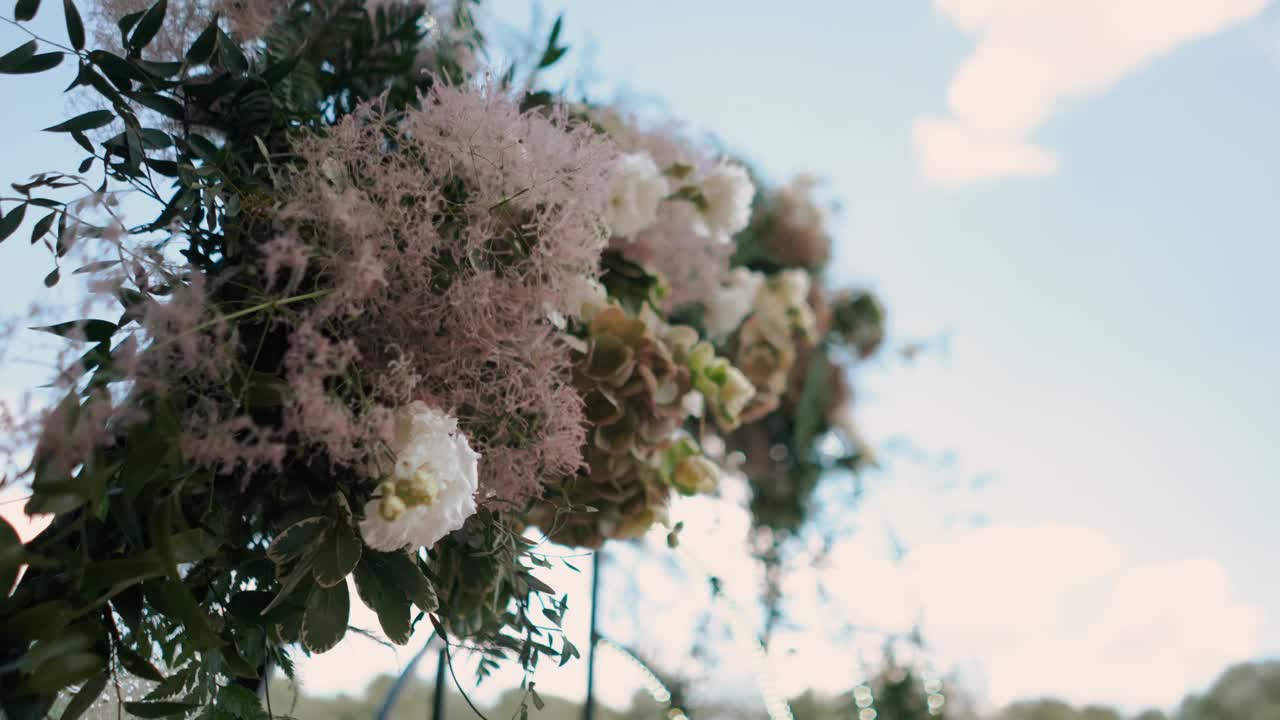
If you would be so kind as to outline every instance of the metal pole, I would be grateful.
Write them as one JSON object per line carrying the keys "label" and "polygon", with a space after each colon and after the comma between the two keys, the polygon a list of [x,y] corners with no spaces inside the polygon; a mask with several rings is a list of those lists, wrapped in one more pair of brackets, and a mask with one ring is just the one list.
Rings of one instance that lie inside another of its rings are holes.
{"label": "metal pole", "polygon": [[433,720],[445,720],[445,700],[447,685],[446,675],[448,667],[447,644],[439,652],[433,699],[433,705],[432,716]]}
{"label": "metal pole", "polygon": [[582,716],[583,720],[594,720],[594,682],[597,644],[598,639],[597,624],[601,561],[601,552],[597,551],[593,554],[592,565],[592,577],[589,630],[589,639],[587,665],[587,680],[585,701]]}
{"label": "metal pole", "polygon": [[432,632],[422,647],[414,656],[394,682],[375,717],[378,720],[389,720],[400,695],[406,685],[411,678],[416,667],[428,652],[436,634]]}

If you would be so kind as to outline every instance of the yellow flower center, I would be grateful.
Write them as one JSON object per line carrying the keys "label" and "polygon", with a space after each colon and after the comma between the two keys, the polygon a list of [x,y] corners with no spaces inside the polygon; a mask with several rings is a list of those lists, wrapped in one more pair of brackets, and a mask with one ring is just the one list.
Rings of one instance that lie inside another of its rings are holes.
{"label": "yellow flower center", "polygon": [[406,510],[411,507],[433,505],[441,491],[440,483],[428,465],[419,466],[411,477],[384,481],[380,487],[382,496],[379,508],[383,518],[388,521],[394,521]]}

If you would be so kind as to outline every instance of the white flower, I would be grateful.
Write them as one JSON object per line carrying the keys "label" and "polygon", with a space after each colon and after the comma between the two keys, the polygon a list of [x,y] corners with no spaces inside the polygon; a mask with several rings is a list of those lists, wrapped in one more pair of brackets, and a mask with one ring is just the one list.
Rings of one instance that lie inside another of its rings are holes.
{"label": "white flower", "polygon": [[731,271],[722,286],[705,304],[703,323],[710,338],[719,339],[727,336],[739,327],[751,310],[765,279],[761,273],[738,267]]}
{"label": "white flower", "polygon": [[741,231],[749,224],[755,188],[745,168],[735,163],[722,162],[703,178],[700,184],[701,197],[706,201],[701,213],[709,231],[723,242],[729,242],[731,236]]}
{"label": "white flower", "polygon": [[630,237],[654,223],[657,219],[659,203],[670,193],[669,183],[651,157],[645,153],[622,154],[618,159],[614,170],[608,206],[605,210],[605,220],[614,235],[625,238]]}
{"label": "white flower", "polygon": [[381,484],[381,495],[367,503],[360,529],[366,543],[373,550],[386,551],[431,547],[449,533],[461,528],[466,519],[476,512],[475,494],[478,486],[478,455],[458,428],[456,419],[421,402],[415,402],[397,412],[391,448],[396,458],[393,474]]}

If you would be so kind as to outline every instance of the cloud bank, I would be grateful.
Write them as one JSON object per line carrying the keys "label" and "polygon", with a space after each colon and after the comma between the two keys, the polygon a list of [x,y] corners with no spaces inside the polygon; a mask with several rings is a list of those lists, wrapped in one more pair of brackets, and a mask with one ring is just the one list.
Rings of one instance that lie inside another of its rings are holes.
{"label": "cloud bank", "polygon": [[918,117],[913,134],[922,173],[930,182],[960,184],[1008,176],[1041,176],[1053,173],[1059,165],[1053,152],[1034,144],[1030,138],[1065,101],[1085,99],[1103,94],[1122,78],[1184,44],[1260,15],[1269,0],[935,0],[936,11],[965,33],[976,36],[976,47],[960,66],[949,84],[946,115]]}
{"label": "cloud bank", "polygon": [[925,636],[943,663],[971,669],[989,702],[1001,704],[1020,698],[1057,695],[1077,703],[1108,702],[1131,708],[1174,705],[1187,691],[1203,687],[1229,664],[1254,657],[1259,651],[1258,636],[1264,617],[1262,608],[1239,597],[1222,563],[1207,557],[1152,560],[1137,557],[1131,549],[1099,530],[1066,524],[998,526],[964,531],[914,549],[900,566],[874,559],[863,546],[836,560],[835,575],[841,567],[879,588],[850,603],[849,611],[866,618],[868,624],[908,626],[919,617]]}

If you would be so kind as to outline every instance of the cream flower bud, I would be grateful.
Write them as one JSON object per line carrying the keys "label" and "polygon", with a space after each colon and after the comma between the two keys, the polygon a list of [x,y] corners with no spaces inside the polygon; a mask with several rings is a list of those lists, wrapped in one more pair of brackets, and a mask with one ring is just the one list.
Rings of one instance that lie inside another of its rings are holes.
{"label": "cream flower bud", "polygon": [[730,365],[726,370],[724,382],[721,386],[719,398],[722,412],[726,418],[736,422],[747,405],[756,394],[756,389],[747,377],[737,368]]}
{"label": "cream flower bud", "polygon": [[683,459],[677,464],[673,475],[672,484],[680,492],[687,495],[713,492],[719,484],[720,472],[718,467],[715,463],[700,455],[694,455]]}

